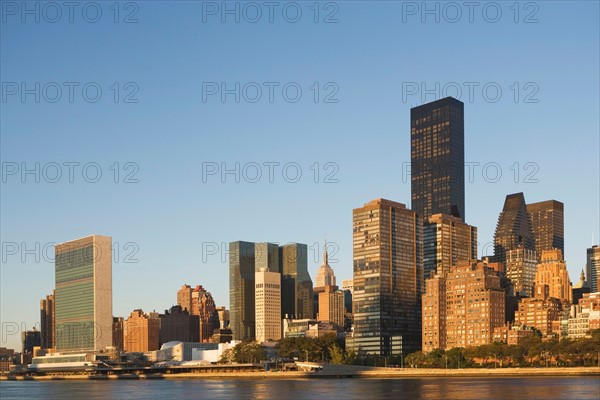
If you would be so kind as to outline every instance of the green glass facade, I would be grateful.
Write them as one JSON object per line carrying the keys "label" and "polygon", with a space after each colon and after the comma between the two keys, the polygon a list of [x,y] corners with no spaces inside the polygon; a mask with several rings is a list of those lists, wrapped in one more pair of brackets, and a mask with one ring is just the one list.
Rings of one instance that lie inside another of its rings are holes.
{"label": "green glass facade", "polygon": [[56,344],[57,350],[94,350],[94,269],[93,244],[88,246],[56,254],[55,282],[56,286]]}

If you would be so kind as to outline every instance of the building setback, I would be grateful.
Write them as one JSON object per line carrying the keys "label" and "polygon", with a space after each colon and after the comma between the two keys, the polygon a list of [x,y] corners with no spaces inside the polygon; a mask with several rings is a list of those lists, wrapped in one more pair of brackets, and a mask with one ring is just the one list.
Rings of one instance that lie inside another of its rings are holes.
{"label": "building setback", "polygon": [[55,343],[57,351],[91,351],[102,350],[112,345],[112,238],[107,236],[92,235],[83,238],[55,245]]}
{"label": "building setback", "polygon": [[447,97],[411,109],[411,208],[423,218],[427,218],[434,214],[441,213],[457,217],[465,221],[464,161],[464,104],[460,101],[451,97]]}
{"label": "building setback", "polygon": [[409,209],[403,204],[383,199],[376,199],[353,211],[353,272],[354,292],[353,297],[354,319],[354,333],[351,345],[355,351],[363,351],[368,354],[387,356],[395,354],[406,354],[421,349],[421,304],[422,264],[422,219],[417,213]]}

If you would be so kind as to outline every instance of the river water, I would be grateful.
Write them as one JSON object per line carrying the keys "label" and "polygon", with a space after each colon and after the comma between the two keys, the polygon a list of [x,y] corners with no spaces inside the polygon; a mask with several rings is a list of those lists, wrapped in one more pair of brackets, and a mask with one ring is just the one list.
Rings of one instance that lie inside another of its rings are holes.
{"label": "river water", "polygon": [[380,399],[475,399],[479,400],[512,399],[538,399],[542,400],[557,399],[600,399],[600,379],[596,377],[487,377],[483,378],[451,377],[422,378],[364,379],[357,378],[335,379],[225,379],[138,380],[103,381],[0,381],[0,396],[1,400],[16,399],[86,399],[176,399],[180,398],[195,399],[320,399],[359,399],[363,400]]}

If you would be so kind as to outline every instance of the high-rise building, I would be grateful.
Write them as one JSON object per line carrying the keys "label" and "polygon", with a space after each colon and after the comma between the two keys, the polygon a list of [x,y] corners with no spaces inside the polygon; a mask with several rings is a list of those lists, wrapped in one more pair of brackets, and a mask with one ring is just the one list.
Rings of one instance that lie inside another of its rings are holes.
{"label": "high-rise building", "polygon": [[370,354],[385,356],[396,354],[406,354],[421,349],[421,286],[423,277],[422,272],[422,219],[417,213],[409,209],[403,204],[383,199],[376,199],[353,211],[353,274],[354,288],[353,300],[354,316],[354,334],[352,346],[356,352],[360,350]]}
{"label": "high-rise building", "polygon": [[446,315],[447,311],[446,296],[446,275],[448,271],[436,274],[425,280],[425,291],[422,297],[422,351],[429,352],[435,349],[446,349]]}
{"label": "high-rise building", "polygon": [[344,327],[345,317],[344,292],[339,290],[337,286],[326,285],[323,291],[318,294],[319,308],[319,312],[317,316],[317,321],[330,322],[335,324],[338,329],[342,329]]}
{"label": "high-rise building", "polygon": [[554,200],[549,200],[535,203],[527,204],[527,210],[530,216],[532,226],[532,230],[535,241],[535,249],[538,256],[540,256],[543,250],[550,250],[554,248],[558,248],[564,253],[564,203]]}
{"label": "high-rise building", "polygon": [[191,315],[187,309],[182,309],[181,305],[175,305],[169,310],[165,310],[164,314],[160,315],[160,330],[159,341],[161,345],[170,341],[195,342],[200,342],[200,315]]}
{"label": "high-rise building", "polygon": [[323,260],[321,265],[317,273],[316,280],[316,285],[313,290],[313,313],[312,317],[316,319],[319,313],[319,294],[324,292],[326,286],[335,286],[337,289],[336,282],[336,277],[332,268],[328,263],[328,258],[327,245],[325,241],[323,252]]}
{"label": "high-rise building", "polygon": [[113,340],[112,346],[118,351],[123,351],[124,347],[124,321],[123,317],[113,317],[112,335],[113,335],[112,342]]}
{"label": "high-rise building", "polygon": [[279,259],[280,250],[278,244],[262,242],[260,243],[255,243],[255,272],[259,271],[263,268],[267,268],[271,272],[277,272],[281,273],[280,266],[280,257]]}
{"label": "high-rise building", "polygon": [[354,289],[353,280],[354,279],[347,279],[342,281],[342,290],[344,291],[348,290],[352,294]]}
{"label": "high-rise building", "polygon": [[92,235],[83,238],[55,245],[55,342],[57,351],[89,351],[102,350],[112,345],[112,238],[107,236]]}
{"label": "high-rise building", "polygon": [[313,292],[312,281],[308,272],[308,259],[307,244],[291,243],[279,247],[279,261],[281,265],[280,271],[282,275],[282,288],[281,292],[282,300],[282,318],[286,317],[299,319],[311,318],[313,314]]}
{"label": "high-rise building", "polygon": [[600,245],[593,245],[592,247],[587,249],[587,254],[586,271],[588,282],[590,288],[590,292],[593,293],[600,291],[599,279],[600,279]]}
{"label": "high-rise building", "polygon": [[230,326],[233,332],[233,336],[234,340],[240,340],[253,339],[255,334],[255,244],[248,242],[238,241],[229,243],[229,272],[230,294]]}
{"label": "high-rise building", "polygon": [[521,299],[518,306],[518,310],[515,314],[515,324],[519,325],[523,325],[536,328],[545,336],[552,332],[552,322],[560,320],[562,306],[560,300],[549,295],[549,285],[535,285],[534,297]]}
{"label": "high-rise building", "polygon": [[40,301],[40,324],[41,346],[44,349],[51,349],[55,347],[54,337],[55,339],[55,293],[53,290],[52,294],[46,296],[46,298]]}
{"label": "high-rise building", "polygon": [[521,248],[528,250],[535,250],[535,242],[531,225],[530,217],[528,212],[523,193],[515,193],[507,196],[504,203],[503,209],[499,216],[494,236],[494,261],[506,263],[506,253],[510,250]]}
{"label": "high-rise building", "polygon": [[546,250],[542,251],[535,276],[535,286],[547,285],[549,288],[549,297],[553,297],[560,300],[564,304],[572,304],[572,288],[566,264],[563,257],[562,252],[557,248],[552,250]]}
{"label": "high-rise building", "polygon": [[514,293],[515,294],[521,297],[531,297],[533,294],[534,281],[537,267],[537,256],[535,251],[522,248],[510,250],[506,252],[505,270],[506,276],[511,282]]}
{"label": "high-rise building", "polygon": [[464,260],[477,259],[477,228],[469,225],[465,223],[459,218],[443,214],[435,214],[424,220],[423,233],[423,254],[424,278],[429,278],[432,273],[444,273],[459,260]]}
{"label": "high-rise building", "polygon": [[255,318],[256,330],[255,337],[258,342],[264,342],[268,340],[278,340],[282,338],[281,298],[281,274],[277,272],[271,272],[265,266],[255,273]]}
{"label": "high-rise building", "polygon": [[23,364],[27,364],[31,362],[33,355],[33,351],[34,347],[41,345],[41,340],[40,331],[36,330],[34,326],[33,330],[25,331],[21,332],[22,346],[21,359]]}
{"label": "high-rise building", "polygon": [[[445,340],[445,349],[450,349],[456,347],[468,347],[491,343],[494,329],[504,325],[505,319],[505,294],[500,284],[500,278],[497,272],[488,267],[486,263],[476,260],[459,261],[443,277],[435,277],[430,279],[445,280],[445,310],[442,302],[437,306],[440,316],[430,315],[436,312],[435,305],[430,309],[423,309],[425,317],[423,324],[425,329],[435,329],[431,331],[426,331],[423,336],[424,342],[424,350],[431,350],[436,342],[431,338],[436,336],[435,328],[441,325],[441,330],[437,334],[440,339],[440,347]],[[444,282],[429,284],[432,290],[431,294],[425,293],[429,305],[433,298],[443,296],[441,292],[444,287]],[[445,320],[445,332],[442,331]]]}
{"label": "high-rise building", "polygon": [[158,314],[154,312],[150,313],[145,313],[140,309],[135,309],[124,322],[124,351],[129,352],[146,352],[159,349],[159,340],[160,320]]}
{"label": "high-rise building", "polygon": [[423,218],[428,218],[432,215],[441,213],[457,217],[464,221],[465,217],[464,160],[464,104],[460,101],[451,97],[447,97],[411,109],[411,208]]}

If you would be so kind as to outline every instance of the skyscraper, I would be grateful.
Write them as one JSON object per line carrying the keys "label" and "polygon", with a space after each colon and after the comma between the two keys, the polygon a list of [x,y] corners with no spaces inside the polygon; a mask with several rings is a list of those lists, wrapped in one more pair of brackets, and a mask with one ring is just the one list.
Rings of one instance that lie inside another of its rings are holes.
{"label": "skyscraper", "polygon": [[406,354],[420,349],[421,341],[421,318],[422,246],[421,218],[417,213],[409,209],[403,204],[383,199],[376,199],[353,211],[353,228],[354,334],[352,347],[356,351],[361,350],[369,354],[388,356],[394,354]]}
{"label": "skyscraper", "polygon": [[341,330],[344,326],[345,315],[344,296],[344,292],[340,291],[337,286],[326,285],[323,291],[318,294],[319,310],[317,317],[317,321],[329,322],[334,323],[337,328]]}
{"label": "skyscraper", "polygon": [[336,286],[336,279],[334,271],[328,263],[328,258],[327,245],[325,241],[323,252],[323,260],[321,265],[317,273],[316,279],[315,288],[322,288],[328,285],[332,286]]}
{"label": "skyscraper", "polygon": [[563,257],[562,252],[558,249],[552,250],[546,250],[542,251],[535,276],[535,286],[547,285],[549,288],[548,296],[558,299],[564,304],[572,304],[572,288],[566,264]]}
{"label": "skyscraper", "polygon": [[506,251],[506,257],[505,272],[506,276],[510,281],[513,287],[514,294],[519,296],[530,297],[533,295],[534,281],[537,268],[537,256],[535,251],[521,248]]}
{"label": "skyscraper", "polygon": [[233,336],[234,340],[254,339],[255,332],[255,244],[248,242],[238,241],[229,243],[229,272],[230,294],[230,326],[233,332]]}
{"label": "skyscraper", "polygon": [[277,272],[272,272],[262,266],[255,274],[255,306],[256,304],[255,314],[256,332],[255,337],[258,342],[264,342],[268,340],[278,340],[282,338],[281,298],[281,274]]}
{"label": "skyscraper", "polygon": [[590,292],[593,293],[600,291],[599,279],[600,279],[600,245],[593,245],[592,247],[587,249],[587,253],[586,272],[587,276],[588,284],[590,288]]}
{"label": "skyscraper", "polygon": [[425,220],[423,228],[423,239],[424,255],[423,259],[424,269],[424,279],[429,278],[431,273],[442,273],[448,271],[451,266],[455,265],[457,261],[464,260],[477,259],[477,228],[469,225],[465,223],[459,218],[443,214],[434,214]]}
{"label": "skyscraper", "polygon": [[281,295],[282,297],[282,318],[287,315],[291,318],[299,319],[312,318],[313,312],[313,292],[312,281],[308,272],[307,244],[291,243],[279,247],[279,260],[281,265],[282,283]]}
{"label": "skyscraper", "polygon": [[280,264],[279,253],[279,245],[272,243],[266,243],[255,243],[255,272],[259,271],[263,268],[265,268],[272,272],[277,272],[281,273]]}
{"label": "skyscraper", "polygon": [[40,325],[41,347],[44,349],[49,349],[54,348],[55,344],[54,340],[55,338],[55,294],[53,290],[51,295],[46,296],[46,298],[40,301]]}
{"label": "skyscraper", "polygon": [[564,203],[554,200],[549,200],[536,203],[527,204],[527,210],[530,215],[532,230],[535,241],[535,249],[538,256],[540,256],[543,250],[549,250],[555,248],[559,249],[564,253]]}
{"label": "skyscraper", "polygon": [[503,209],[499,216],[494,236],[494,261],[499,262],[506,263],[506,255],[507,251],[519,248],[527,250],[535,250],[535,242],[531,225],[530,217],[528,212],[523,193],[515,193],[507,196],[504,203]]}
{"label": "skyscraper", "polygon": [[92,235],[83,238],[55,245],[55,342],[57,351],[81,350],[86,351],[104,350],[107,346],[112,346],[112,238],[107,236]]}
{"label": "skyscraper", "polygon": [[411,200],[412,210],[416,211],[421,218],[427,218],[434,214],[441,213],[457,217],[465,221],[464,158],[464,104],[460,101],[451,97],[447,97],[411,109]]}

